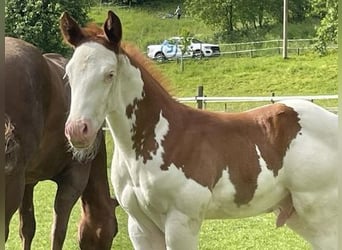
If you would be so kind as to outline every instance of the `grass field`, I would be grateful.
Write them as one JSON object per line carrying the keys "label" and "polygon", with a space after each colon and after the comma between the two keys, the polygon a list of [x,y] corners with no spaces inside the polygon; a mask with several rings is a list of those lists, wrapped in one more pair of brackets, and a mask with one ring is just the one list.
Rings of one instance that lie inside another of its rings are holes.
{"label": "grass field", "polygon": [[[224,57],[201,60],[189,60],[185,62],[185,70],[181,73],[179,64],[172,62],[157,65],[166,77],[170,90],[176,97],[183,97],[196,96],[197,85],[203,85],[204,89],[205,95],[210,96],[269,96],[273,93],[279,96],[284,95],[304,95],[337,94],[337,54],[333,53],[324,57],[320,57],[314,54],[309,54],[298,56],[294,56],[284,61],[280,56],[248,58],[228,58]],[[242,110],[257,104],[242,104],[234,105],[230,104],[229,111]],[[207,108],[217,110],[224,110],[223,104],[217,105],[209,104]],[[337,101],[327,102],[317,102],[325,106],[337,106]]]}
{"label": "grass field", "polygon": [[[201,20],[194,20],[185,13],[180,20],[173,18],[162,18],[169,13],[173,13],[180,1],[171,1],[165,2],[153,1],[153,3],[132,8],[117,6],[111,6],[104,5],[95,7],[91,9],[90,16],[93,22],[102,25],[106,17],[108,9],[118,14],[123,25],[123,39],[134,42],[140,49],[145,50],[147,45],[157,43],[161,43],[164,39],[181,34],[183,29],[189,31],[191,35],[207,42],[222,43],[231,43],[227,41],[218,40],[216,34],[218,31],[213,27],[205,25]],[[317,20],[308,19],[304,22],[300,23],[289,23],[288,34],[288,39],[311,38],[315,37],[315,25],[317,25]],[[263,34],[258,35],[258,40],[265,40],[282,39],[282,24],[280,23],[268,27],[267,32],[263,31],[258,31]],[[247,41],[251,42],[251,40],[242,40]]]}
{"label": "grass field", "polygon": [[142,9],[140,8],[120,8],[116,6],[97,7],[92,9],[90,17],[91,16],[94,22],[102,25],[109,9],[113,10],[121,19],[123,26],[123,39],[127,41],[133,41],[141,49],[145,50],[147,45],[150,44],[160,43],[165,39],[170,37],[179,35],[184,28],[200,39],[207,39],[212,40],[214,31],[199,21],[195,22],[189,18],[182,18],[179,20],[169,18],[163,19],[162,16],[169,12],[171,12],[176,8],[176,4],[167,4],[157,8]]}
{"label": "grass field", "polygon": [[[180,72],[180,65],[174,61],[155,65],[163,73],[171,91],[176,97],[194,96],[198,85],[203,85],[207,96],[258,96],[271,95],[272,91],[277,95],[292,95],[337,94],[337,53],[332,53],[324,57],[309,53],[301,56],[291,56],[288,60],[284,60],[279,56],[248,58],[229,58],[223,57],[201,60],[186,60],[185,65],[185,72]],[[275,218],[273,214],[268,214],[251,218],[235,220],[219,220],[207,221],[203,224],[200,236],[200,249],[211,250],[241,249],[264,250],[304,250],[309,249],[308,245],[286,227],[275,229]],[[174,34],[185,25],[193,28],[194,32],[208,38],[213,33],[210,29],[188,18],[183,20],[179,23],[173,19],[162,19],[158,16],[168,10],[115,9],[118,14],[123,19],[125,39],[134,42],[143,50],[148,42],[155,42]],[[52,221],[52,211],[55,186],[52,182],[46,181],[37,185],[35,193],[35,202],[37,222],[37,230],[32,249],[37,250],[49,249],[50,243],[50,228]],[[118,207],[117,212],[120,232],[114,241],[112,249],[132,250],[127,234],[127,218],[124,212]],[[71,250],[78,249],[77,240],[77,224],[80,217],[80,204],[78,203],[73,210],[70,221],[64,249]],[[12,219],[10,237],[6,245],[6,250],[14,250],[21,249],[18,233],[18,217],[16,214]],[[109,7],[93,8],[91,14],[95,22],[102,23]],[[229,105],[228,109],[233,111],[245,109],[259,104],[245,104],[241,105]],[[108,154],[111,155],[113,144],[109,136],[107,136]],[[208,109],[223,110],[222,104],[216,105],[208,105]],[[325,106],[337,106],[337,101],[319,103]]]}

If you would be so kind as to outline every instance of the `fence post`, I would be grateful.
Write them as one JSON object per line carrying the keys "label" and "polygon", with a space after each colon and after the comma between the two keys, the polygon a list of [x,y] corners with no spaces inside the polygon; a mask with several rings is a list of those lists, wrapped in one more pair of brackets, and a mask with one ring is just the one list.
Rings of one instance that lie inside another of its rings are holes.
{"label": "fence post", "polygon": [[[198,85],[197,93],[197,97],[204,97],[204,92],[203,87],[201,84],[199,87]],[[203,109],[203,100],[197,100],[197,108],[199,109]]]}
{"label": "fence post", "polygon": [[287,59],[288,57],[288,0],[284,0],[283,3],[283,59]]}

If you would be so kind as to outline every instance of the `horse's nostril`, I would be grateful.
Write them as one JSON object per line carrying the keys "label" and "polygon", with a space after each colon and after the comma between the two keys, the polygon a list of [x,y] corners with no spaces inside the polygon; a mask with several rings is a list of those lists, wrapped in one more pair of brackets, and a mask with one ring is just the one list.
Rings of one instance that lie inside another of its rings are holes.
{"label": "horse's nostril", "polygon": [[72,144],[77,145],[88,143],[89,139],[90,141],[94,135],[94,134],[90,121],[89,121],[85,119],[81,119],[72,121],[66,123],[65,128],[65,133],[66,137]]}
{"label": "horse's nostril", "polygon": [[82,134],[85,135],[88,133],[88,127],[86,123],[83,123],[83,125]]}

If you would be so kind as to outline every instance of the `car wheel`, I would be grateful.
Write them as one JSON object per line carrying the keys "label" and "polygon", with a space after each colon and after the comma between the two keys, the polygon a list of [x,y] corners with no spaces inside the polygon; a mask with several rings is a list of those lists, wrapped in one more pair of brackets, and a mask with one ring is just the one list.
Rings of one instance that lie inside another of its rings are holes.
{"label": "car wheel", "polygon": [[155,60],[159,62],[163,62],[167,59],[166,58],[162,52],[158,52],[155,56]]}
{"label": "car wheel", "polygon": [[204,57],[204,55],[202,51],[200,50],[196,50],[195,52],[194,50],[193,57],[199,59],[200,59]]}

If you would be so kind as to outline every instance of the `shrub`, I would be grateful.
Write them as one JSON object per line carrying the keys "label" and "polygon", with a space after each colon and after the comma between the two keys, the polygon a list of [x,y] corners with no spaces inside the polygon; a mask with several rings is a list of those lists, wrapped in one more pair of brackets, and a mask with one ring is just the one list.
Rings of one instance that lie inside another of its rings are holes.
{"label": "shrub", "polygon": [[90,8],[91,1],[83,0],[76,1],[58,0],[51,1],[43,0],[23,0],[19,1],[15,0],[7,0],[5,7],[5,35],[22,39],[33,44],[42,50],[42,52],[54,52],[66,55],[70,53],[70,49],[63,43],[59,29],[59,17],[63,11],[68,11],[79,23],[83,24],[88,21],[87,13]]}

